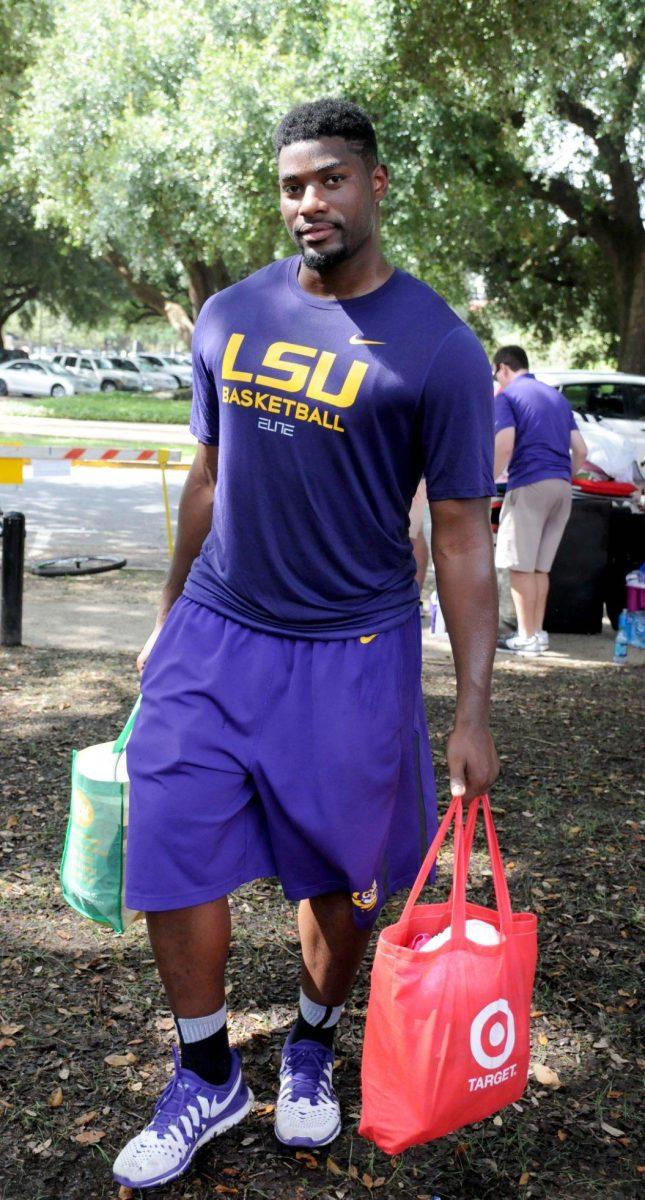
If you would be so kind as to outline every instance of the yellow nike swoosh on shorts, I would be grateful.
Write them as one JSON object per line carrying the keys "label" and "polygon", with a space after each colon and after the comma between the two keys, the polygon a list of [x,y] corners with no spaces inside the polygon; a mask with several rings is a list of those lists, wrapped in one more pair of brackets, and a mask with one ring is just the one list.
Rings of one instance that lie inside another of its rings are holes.
{"label": "yellow nike swoosh on shorts", "polygon": [[382,341],[360,338],[356,333],[349,338],[349,344],[354,345],[383,345],[387,343]]}
{"label": "yellow nike swoosh on shorts", "polygon": [[373,634],[371,635],[367,635],[361,636],[359,640],[363,644],[367,644],[374,640],[379,634]]}

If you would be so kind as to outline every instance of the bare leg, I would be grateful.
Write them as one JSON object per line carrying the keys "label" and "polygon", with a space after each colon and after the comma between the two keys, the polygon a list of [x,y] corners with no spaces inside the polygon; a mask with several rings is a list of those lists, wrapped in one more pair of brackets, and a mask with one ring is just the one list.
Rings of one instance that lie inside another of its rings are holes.
{"label": "bare leg", "polygon": [[510,573],[511,593],[518,620],[518,631],[521,637],[529,638],[534,635],[537,627],[536,622],[536,616],[538,592],[535,572],[522,572],[511,569]]}
{"label": "bare leg", "polygon": [[370,930],[357,930],[353,919],[351,899],[348,894],[335,892],[300,902],[298,917],[302,954],[301,983],[307,997],[317,1003],[327,1005],[341,1005],[347,998],[369,941]]}
{"label": "bare leg", "polygon": [[548,594],[549,590],[550,578],[547,572],[538,571],[535,573],[536,581],[537,594],[535,619],[536,623],[536,630],[542,630],[543,626]]}
{"label": "bare leg", "polygon": [[197,906],[171,911],[146,913],[148,931],[158,969],[173,1013],[178,1017],[193,1018],[217,1012],[225,1002],[225,969],[230,944],[231,924],[228,899],[224,897],[215,901]]}
{"label": "bare leg", "polygon": [[423,532],[420,532],[416,538],[412,539],[412,545],[417,569],[415,578],[421,594],[427,572],[429,560],[429,550],[427,542]]}

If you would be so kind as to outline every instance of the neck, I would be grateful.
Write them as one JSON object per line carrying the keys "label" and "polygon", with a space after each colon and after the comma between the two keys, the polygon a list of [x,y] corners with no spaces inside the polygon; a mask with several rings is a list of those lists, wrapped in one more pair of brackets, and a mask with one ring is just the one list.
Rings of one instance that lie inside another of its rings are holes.
{"label": "neck", "polygon": [[378,244],[373,244],[369,238],[352,257],[325,270],[310,269],[301,261],[298,272],[298,281],[303,290],[324,299],[335,300],[351,299],[368,294],[380,287],[390,278],[394,270],[385,260]]}

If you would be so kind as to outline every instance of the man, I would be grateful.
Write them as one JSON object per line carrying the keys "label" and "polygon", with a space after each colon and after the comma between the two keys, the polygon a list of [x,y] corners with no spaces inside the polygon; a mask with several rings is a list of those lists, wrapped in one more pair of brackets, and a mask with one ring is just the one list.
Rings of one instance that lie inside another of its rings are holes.
{"label": "man", "polygon": [[508,465],[508,486],[501,512],[496,551],[496,567],[509,569],[512,597],[517,616],[518,633],[500,641],[500,648],[525,656],[537,657],[548,648],[548,636],[543,627],[549,584],[549,573],[571,511],[571,480],[586,458],[586,445],[577,427],[569,402],[561,393],[539,381],[528,370],[528,358],[521,346],[505,346],[496,351],[493,362],[493,374],[500,387],[495,399],[495,479]]}
{"label": "man", "polygon": [[295,108],[276,132],[281,212],[299,255],[272,264],[205,302],[195,330],[192,429],[200,444],[182,496],[176,550],[154,631],[142,653],[142,707],[128,751],[131,792],[127,864],[127,903],[145,911],[156,961],[178,1029],[181,1059],[149,1125],[126,1146],[114,1163],[117,1181],[136,1188],[166,1182],[185,1171],[196,1148],[245,1117],[253,1101],[227,1037],[224,972],[231,934],[227,894],[250,879],[278,875],[287,898],[298,901],[302,964],[299,1014],[284,1047],[274,1130],[287,1146],[321,1147],[340,1131],[340,1110],[332,1085],[333,1035],[378,912],[389,894],[412,883],[436,824],[436,804],[420,683],[420,615],[407,513],[423,473],[432,509],[434,561],[455,655],[458,693],[455,723],[447,747],[452,790],[469,800],[489,787],[498,771],[488,723],[489,695],[497,625],[496,589],[489,522],[493,441],[491,370],[474,335],[429,287],[387,263],[380,250],[378,212],[389,185],[369,119],[355,104],[322,100]]}
{"label": "man", "polygon": [[423,529],[423,523],[427,498],[425,482],[422,478],[413,500],[409,515],[409,535],[412,545],[416,568],[415,579],[421,596],[426,577],[429,563],[429,547]]}

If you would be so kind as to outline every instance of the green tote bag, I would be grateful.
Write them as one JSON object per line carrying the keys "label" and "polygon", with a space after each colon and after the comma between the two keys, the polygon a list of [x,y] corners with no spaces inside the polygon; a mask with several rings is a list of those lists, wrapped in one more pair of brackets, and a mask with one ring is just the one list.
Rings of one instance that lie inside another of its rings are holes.
{"label": "green tote bag", "polygon": [[70,810],[60,872],[63,896],[73,909],[92,920],[109,925],[118,933],[122,933],[139,914],[127,908],[124,902],[125,880],[125,859],[128,818],[129,785],[124,750],[136,719],[140,702],[139,697],[117,741],[94,745],[73,753]]}

